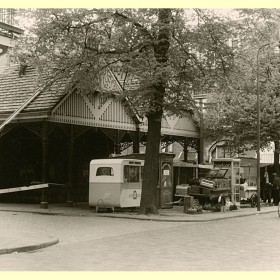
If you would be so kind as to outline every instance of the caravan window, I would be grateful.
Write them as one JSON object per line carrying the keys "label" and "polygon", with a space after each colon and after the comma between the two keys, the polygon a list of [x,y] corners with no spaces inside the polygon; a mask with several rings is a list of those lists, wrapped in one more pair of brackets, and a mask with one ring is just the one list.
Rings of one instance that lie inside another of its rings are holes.
{"label": "caravan window", "polygon": [[127,182],[140,182],[140,166],[136,166],[126,165],[124,167],[124,181]]}
{"label": "caravan window", "polygon": [[114,176],[113,168],[111,167],[98,167],[97,171],[96,172],[96,176]]}

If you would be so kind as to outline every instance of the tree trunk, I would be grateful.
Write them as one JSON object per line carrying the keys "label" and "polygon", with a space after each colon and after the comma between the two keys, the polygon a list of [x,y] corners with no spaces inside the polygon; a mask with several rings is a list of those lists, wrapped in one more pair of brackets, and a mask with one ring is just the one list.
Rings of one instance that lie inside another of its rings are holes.
{"label": "tree trunk", "polygon": [[148,116],[148,126],[147,143],[145,156],[144,175],[143,182],[141,199],[141,203],[139,211],[139,214],[158,214],[157,205],[157,195],[159,175],[159,146],[160,142],[161,120],[161,113],[155,113]]}
{"label": "tree trunk", "polygon": [[279,165],[279,161],[280,145],[280,141],[274,141],[275,146],[274,155],[274,172],[277,173],[278,177],[280,174]]}
{"label": "tree trunk", "polygon": [[[150,101],[150,111],[147,115],[148,121],[147,143],[145,157],[145,163],[144,167],[141,200],[140,208],[138,214],[158,214],[157,203],[157,193],[159,181],[159,154],[161,130],[161,121],[163,113],[163,103],[166,85],[166,78],[163,77],[154,83],[153,88],[154,89]],[[154,53],[158,66],[157,66],[159,70],[164,72],[165,67],[167,66],[168,58],[168,51],[170,42],[170,33],[171,11],[170,9],[159,9],[158,20],[158,34],[156,43],[154,47]]]}

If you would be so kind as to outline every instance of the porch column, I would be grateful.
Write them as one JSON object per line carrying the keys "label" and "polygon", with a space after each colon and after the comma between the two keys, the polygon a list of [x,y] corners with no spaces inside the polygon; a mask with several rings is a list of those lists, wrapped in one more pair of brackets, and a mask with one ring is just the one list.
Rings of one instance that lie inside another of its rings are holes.
{"label": "porch column", "polygon": [[116,133],[117,135],[116,134],[115,149],[115,154],[119,155],[121,153],[120,150],[120,134],[118,129]]}
{"label": "porch column", "polygon": [[184,156],[184,160],[182,161],[187,162],[188,156],[188,139],[189,138],[185,137],[184,142],[183,152]]}
{"label": "porch column", "polygon": [[[48,127],[47,122],[43,122],[42,133],[42,183],[47,183],[48,181]],[[41,202],[40,207],[43,208],[48,208],[47,195],[47,189],[42,189],[41,196]]]}
{"label": "porch column", "polygon": [[139,154],[140,138],[140,131],[139,127],[137,127],[135,132],[134,133],[135,137],[133,137],[133,153]]}
{"label": "porch column", "polygon": [[67,196],[67,202],[68,204],[72,204],[73,203],[72,199],[73,183],[73,164],[74,146],[74,129],[72,123],[70,126],[70,132],[68,146],[68,177]]}
{"label": "porch column", "polygon": [[198,163],[203,163],[204,161],[204,127],[203,110],[203,99],[201,99],[199,100],[200,116],[200,133],[199,146]]}

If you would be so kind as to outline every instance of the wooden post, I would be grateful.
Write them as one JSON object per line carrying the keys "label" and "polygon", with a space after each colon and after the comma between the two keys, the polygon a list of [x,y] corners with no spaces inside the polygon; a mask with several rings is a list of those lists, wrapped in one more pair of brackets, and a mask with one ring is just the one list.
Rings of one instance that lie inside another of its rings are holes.
{"label": "wooden post", "polygon": [[68,146],[68,177],[67,196],[67,204],[72,205],[73,205],[73,165],[74,146],[74,129],[72,123],[70,126],[70,132]]}
{"label": "wooden post", "polygon": [[[47,183],[48,179],[48,129],[47,122],[43,122],[42,137],[42,181],[43,183]],[[47,195],[47,190],[42,189],[41,203],[40,206],[42,208],[48,208]]]}
{"label": "wooden post", "polygon": [[120,138],[119,134],[119,130],[117,130],[116,134],[117,132],[117,135],[115,145],[115,154],[119,155],[121,153],[120,150],[120,139],[118,138]]}
{"label": "wooden post", "polygon": [[133,140],[133,153],[139,154],[140,138],[140,131],[139,126],[137,126],[135,134],[135,138]]}
{"label": "wooden post", "polygon": [[204,161],[204,127],[203,110],[203,99],[201,99],[199,100],[200,114],[200,133],[199,146],[198,163],[203,163]]}
{"label": "wooden post", "polygon": [[184,146],[183,150],[184,156],[184,160],[182,161],[187,162],[188,156],[188,141],[187,137],[185,137],[184,142]]}

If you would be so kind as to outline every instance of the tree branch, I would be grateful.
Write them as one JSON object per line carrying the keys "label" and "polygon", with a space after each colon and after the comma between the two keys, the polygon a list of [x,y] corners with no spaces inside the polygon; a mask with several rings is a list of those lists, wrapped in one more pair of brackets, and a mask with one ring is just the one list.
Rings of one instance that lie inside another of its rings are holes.
{"label": "tree branch", "polygon": [[113,14],[111,14],[117,18],[119,18],[131,23],[142,32],[143,35],[152,41],[154,41],[154,39],[153,37],[145,27],[138,22],[137,22],[134,20],[125,15],[120,13],[117,11]]}

